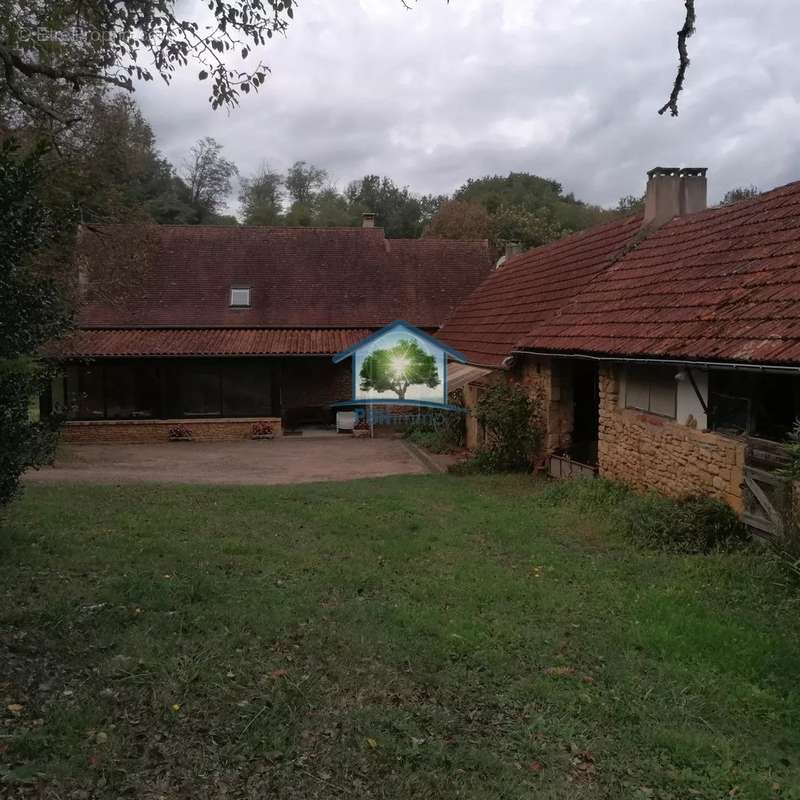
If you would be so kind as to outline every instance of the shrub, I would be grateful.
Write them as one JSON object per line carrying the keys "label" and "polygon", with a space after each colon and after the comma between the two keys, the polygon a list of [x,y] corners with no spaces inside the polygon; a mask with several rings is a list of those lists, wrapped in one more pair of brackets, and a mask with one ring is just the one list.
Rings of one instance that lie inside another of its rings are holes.
{"label": "shrub", "polygon": [[675,500],[653,493],[643,495],[630,494],[622,509],[623,522],[627,534],[639,544],[670,552],[691,553],[706,553],[719,549],[732,549],[745,543],[750,538],[747,529],[730,506],[723,502],[709,497],[693,495]]}
{"label": "shrub", "polygon": [[435,453],[450,453],[460,448],[459,445],[453,443],[452,439],[448,432],[444,430],[435,430],[413,429],[405,433],[405,437],[418,446]]}
{"label": "shrub", "polygon": [[784,448],[788,459],[788,463],[784,468],[780,470],[780,473],[794,480],[800,479],[800,419],[796,419],[789,437],[789,441],[784,444]]}
{"label": "shrub", "polygon": [[495,472],[527,471],[542,442],[543,432],[539,398],[529,396],[518,384],[503,384],[489,388],[476,405],[475,415],[485,432],[485,442],[476,452],[470,463],[464,467],[464,471]]}
{"label": "shrub", "polygon": [[[436,453],[449,453],[464,447],[466,438],[466,425],[465,414],[461,411],[445,411],[438,413],[426,414],[421,417],[421,421],[403,427],[402,431],[403,435],[417,445]],[[449,404],[463,408],[463,396],[461,390],[457,390],[449,394]]]}

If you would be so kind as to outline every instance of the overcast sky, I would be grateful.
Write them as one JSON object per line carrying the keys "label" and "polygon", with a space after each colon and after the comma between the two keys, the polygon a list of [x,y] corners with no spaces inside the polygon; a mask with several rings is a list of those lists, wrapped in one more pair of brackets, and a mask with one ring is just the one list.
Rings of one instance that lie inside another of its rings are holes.
{"label": "overcast sky", "polygon": [[525,170],[561,181],[567,191],[589,202],[613,206],[622,195],[643,193],[646,170],[654,166],[708,166],[712,202],[733,186],[755,184],[763,190],[800,178],[800,70],[797,65],[800,13],[796,0],[697,0],[698,34],[689,42],[692,61],[678,119],[656,113],[669,94],[677,63],[675,33],[683,24],[683,0],[450,0],[422,0],[409,12],[399,0],[303,0],[285,39],[271,42],[263,55],[273,72],[258,95],[246,97],[232,114],[211,110],[207,103],[208,85],[196,81],[197,68],[190,67],[170,85],[141,85],[136,96],[155,130],[163,153],[178,166],[197,137],[214,136],[246,176],[265,162],[281,170],[300,158],[326,168],[339,186],[366,173],[384,174],[420,193],[450,193],[469,177]]}

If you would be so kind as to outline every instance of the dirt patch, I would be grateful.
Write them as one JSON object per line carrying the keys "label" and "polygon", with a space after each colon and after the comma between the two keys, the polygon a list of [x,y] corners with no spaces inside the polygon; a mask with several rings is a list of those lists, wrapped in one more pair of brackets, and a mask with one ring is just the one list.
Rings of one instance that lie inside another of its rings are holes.
{"label": "dirt patch", "polygon": [[103,484],[136,483],[246,484],[261,485],[346,480],[406,474],[424,474],[432,470],[398,439],[358,439],[342,436],[321,439],[281,438],[264,441],[114,445],[69,445],[63,447],[53,466],[27,472],[25,480],[32,482],[79,482]]}

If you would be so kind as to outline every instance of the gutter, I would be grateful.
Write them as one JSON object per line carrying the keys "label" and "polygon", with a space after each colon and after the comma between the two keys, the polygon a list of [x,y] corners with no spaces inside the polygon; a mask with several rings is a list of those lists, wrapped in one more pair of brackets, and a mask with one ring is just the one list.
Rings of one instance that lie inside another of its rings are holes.
{"label": "gutter", "polygon": [[669,359],[641,357],[606,356],[586,354],[524,350],[514,350],[512,355],[527,355],[541,357],[578,359],[602,362],[628,363],[672,366],[688,368],[693,367],[709,370],[736,370],[746,372],[768,372],[790,374],[800,374],[800,366],[786,366],[736,362]]}

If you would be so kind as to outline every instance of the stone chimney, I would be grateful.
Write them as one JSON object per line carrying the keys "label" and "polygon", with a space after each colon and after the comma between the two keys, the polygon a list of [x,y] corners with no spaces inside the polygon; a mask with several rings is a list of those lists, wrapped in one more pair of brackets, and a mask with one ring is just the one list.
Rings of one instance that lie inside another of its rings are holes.
{"label": "stone chimney", "polygon": [[707,168],[682,168],[681,173],[681,214],[692,214],[707,209]]}
{"label": "stone chimney", "polygon": [[362,228],[374,228],[375,224],[376,214],[374,213],[368,212],[362,214]]}
{"label": "stone chimney", "polygon": [[505,255],[506,259],[508,259],[523,252],[523,247],[521,243],[513,241],[509,242],[505,245]]}
{"label": "stone chimney", "polygon": [[672,168],[656,167],[648,172],[648,180],[645,204],[644,227],[657,228],[676,217],[704,210],[707,206],[707,191],[706,168]]}

